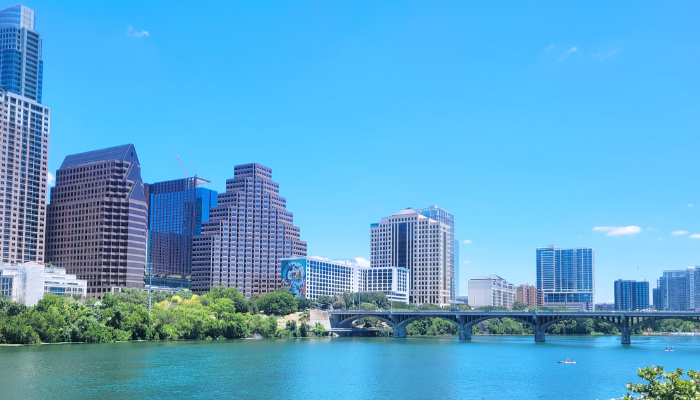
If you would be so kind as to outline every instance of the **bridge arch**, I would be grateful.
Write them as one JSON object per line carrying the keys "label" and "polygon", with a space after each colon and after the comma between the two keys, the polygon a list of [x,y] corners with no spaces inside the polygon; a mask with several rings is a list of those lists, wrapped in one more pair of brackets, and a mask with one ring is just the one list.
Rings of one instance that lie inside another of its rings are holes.
{"label": "bridge arch", "polygon": [[381,320],[394,327],[394,323],[388,315],[384,314],[371,315],[363,314],[356,314],[358,315],[353,315],[340,321],[338,324],[338,328],[353,328],[353,322],[359,319],[369,317],[373,317]]}
{"label": "bridge arch", "polygon": [[459,328],[462,326],[459,321],[455,319],[448,318],[444,316],[438,315],[433,315],[427,314],[429,315],[415,315],[408,318],[396,324],[397,327],[401,327],[405,328],[407,326],[411,323],[422,319],[433,318],[441,319],[450,322]]}
{"label": "bridge arch", "polygon": [[536,330],[536,326],[533,320],[530,320],[526,318],[522,318],[521,316],[513,316],[507,315],[505,316],[495,313],[490,315],[479,316],[471,320],[466,321],[465,326],[470,329],[474,326],[482,322],[486,321],[490,319],[507,318],[526,325]]}
{"label": "bridge arch", "polygon": [[643,317],[632,317],[632,323],[629,324],[630,331],[643,326],[651,322],[663,320],[675,319],[679,320],[695,322],[696,323],[700,323],[700,317],[694,316],[645,316]]}
{"label": "bridge arch", "polygon": [[616,322],[613,318],[608,319],[608,318],[591,315],[592,316],[558,316],[541,324],[539,328],[544,332],[548,327],[554,324],[564,321],[568,320],[585,319],[592,319],[596,320],[600,322],[608,323],[616,328],[622,333],[624,329],[621,323]]}

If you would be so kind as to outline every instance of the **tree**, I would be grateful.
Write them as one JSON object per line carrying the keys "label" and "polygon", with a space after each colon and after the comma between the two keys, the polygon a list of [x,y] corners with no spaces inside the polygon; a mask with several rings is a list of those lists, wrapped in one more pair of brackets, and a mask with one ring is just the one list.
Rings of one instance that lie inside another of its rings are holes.
{"label": "tree", "polygon": [[272,315],[283,316],[288,315],[296,311],[298,307],[296,300],[292,294],[287,291],[278,291],[270,292],[256,299],[256,306],[267,315]]}
{"label": "tree", "polygon": [[[682,380],[684,375],[683,370],[679,368],[672,372],[665,372],[662,366],[647,366],[638,370],[638,376],[648,383],[642,383],[634,384],[630,382],[626,385],[626,389],[632,393],[640,393],[644,399],[668,400],[681,399],[700,399],[700,374],[690,369],[687,373],[689,380]],[[634,399],[628,392],[622,399],[629,400]]]}
{"label": "tree", "polygon": [[314,301],[305,297],[297,297],[296,299],[298,307],[298,311],[304,311],[315,306],[315,305]]}
{"label": "tree", "polygon": [[520,301],[515,301],[512,306],[512,310],[517,311],[523,311],[528,309],[528,306],[522,302]]}
{"label": "tree", "polygon": [[330,297],[325,295],[323,295],[318,297],[316,303],[320,304],[321,309],[326,310],[330,306],[332,302]]}
{"label": "tree", "polygon": [[314,328],[313,327],[313,332],[315,336],[325,336],[327,332],[325,328],[321,323],[317,322],[316,321]]}

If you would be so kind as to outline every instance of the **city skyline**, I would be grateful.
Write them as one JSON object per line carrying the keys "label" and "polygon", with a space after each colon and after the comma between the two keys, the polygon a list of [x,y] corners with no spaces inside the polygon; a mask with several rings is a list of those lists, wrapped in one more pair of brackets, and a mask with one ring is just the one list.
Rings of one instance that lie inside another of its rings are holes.
{"label": "city skyline", "polygon": [[[693,186],[693,149],[697,147],[697,80],[690,72],[697,63],[696,38],[684,34],[693,27],[688,10],[679,6],[640,6],[632,12],[620,5],[581,7],[554,4],[542,10],[515,3],[506,15],[474,5],[451,3],[427,10],[419,6],[406,6],[398,19],[389,5],[374,5],[369,17],[348,8],[341,12],[360,26],[349,26],[333,10],[280,4],[278,12],[258,6],[215,5],[220,10],[201,21],[214,29],[221,41],[197,41],[197,26],[178,23],[186,18],[188,7],[154,4],[74,5],[38,1],[27,5],[37,12],[36,30],[49,40],[41,55],[47,65],[42,102],[60,111],[54,119],[49,170],[54,173],[65,155],[134,142],[143,161],[144,183],[184,177],[172,155],[178,152],[187,168],[211,179],[213,189],[221,192],[234,164],[257,161],[277,171],[311,254],[334,258],[370,257],[366,225],[407,206],[436,204],[454,213],[460,248],[460,294],[465,294],[468,278],[495,272],[518,284],[536,281],[531,249],[554,243],[562,247],[595,247],[597,302],[612,301],[611,279],[654,279],[665,270],[696,265],[700,240],[689,237],[700,232],[697,210],[699,190]],[[416,152],[416,162],[402,163],[402,157],[427,139],[440,148],[437,152]],[[543,176],[549,176],[559,196],[542,196]],[[201,58],[227,66],[224,71],[204,72]],[[345,220],[332,219],[338,209],[353,211]],[[191,137],[209,132],[215,140],[195,141]],[[640,33],[635,27],[643,20],[650,30]],[[343,162],[336,155],[341,151],[353,157]],[[114,115],[122,115],[118,123],[104,124]],[[258,146],[261,134],[267,137],[266,146]],[[319,188],[336,196],[318,196]],[[181,80],[197,74],[205,79]],[[301,154],[314,154],[299,163]],[[267,30],[270,19],[278,28]],[[441,63],[425,63],[439,56]],[[690,68],[677,70],[679,62]]]}

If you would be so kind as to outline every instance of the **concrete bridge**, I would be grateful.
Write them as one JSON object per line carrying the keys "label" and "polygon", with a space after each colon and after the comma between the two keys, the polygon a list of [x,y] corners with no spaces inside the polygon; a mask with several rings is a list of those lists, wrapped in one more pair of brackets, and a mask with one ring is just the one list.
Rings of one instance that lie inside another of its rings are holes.
{"label": "concrete bridge", "polygon": [[571,319],[589,318],[608,323],[616,327],[622,333],[621,344],[630,344],[632,330],[654,320],[673,319],[689,320],[695,322],[700,322],[700,312],[676,311],[647,312],[639,311],[597,312],[562,311],[497,311],[493,310],[485,311],[366,311],[350,310],[344,311],[336,310],[329,313],[331,330],[346,331],[352,327],[355,320],[365,317],[375,317],[393,326],[393,338],[406,338],[406,325],[417,320],[425,318],[439,318],[455,324],[459,329],[459,340],[471,340],[471,328],[480,322],[495,318],[508,318],[532,327],[535,333],[535,342],[545,342],[545,331],[547,327],[558,322]]}

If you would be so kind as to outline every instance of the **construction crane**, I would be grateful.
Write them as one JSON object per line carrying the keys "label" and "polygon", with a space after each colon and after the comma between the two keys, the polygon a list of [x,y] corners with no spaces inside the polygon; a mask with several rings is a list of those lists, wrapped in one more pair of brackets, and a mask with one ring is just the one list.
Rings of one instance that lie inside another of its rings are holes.
{"label": "construction crane", "polygon": [[189,178],[189,174],[187,172],[178,155],[176,154],[174,154],[178,162],[186,176],[187,177]]}

